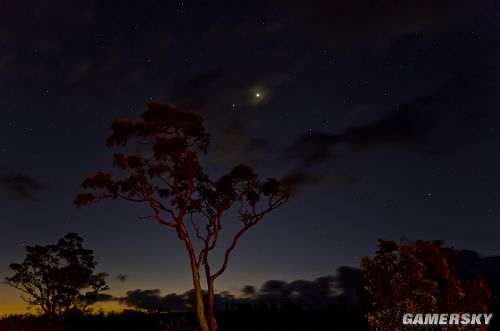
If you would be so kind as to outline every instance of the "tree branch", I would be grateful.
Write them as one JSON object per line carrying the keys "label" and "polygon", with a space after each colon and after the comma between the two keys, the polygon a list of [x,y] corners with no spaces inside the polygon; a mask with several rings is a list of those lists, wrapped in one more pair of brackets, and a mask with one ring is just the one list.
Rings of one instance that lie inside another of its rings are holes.
{"label": "tree branch", "polygon": [[175,228],[176,226],[176,224],[165,221],[156,215],[150,215],[148,216],[139,216],[139,219],[154,219],[159,223],[163,225]]}
{"label": "tree branch", "polygon": [[226,270],[229,259],[231,253],[234,249],[240,237],[249,229],[254,225],[257,224],[257,220],[256,222],[250,223],[246,225],[235,235],[231,244],[227,249],[224,256],[224,260],[222,265],[220,269],[214,274],[209,277],[213,280],[220,276],[225,270]]}
{"label": "tree branch", "polygon": [[252,208],[253,214],[251,218],[246,222],[244,227],[238,231],[234,237],[230,246],[226,250],[223,263],[220,269],[210,277],[213,280],[220,276],[226,270],[230,255],[236,246],[238,241],[243,234],[248,230],[255,225],[268,213],[277,208],[287,201],[288,197],[286,194],[285,196],[279,197],[275,203],[271,203],[273,196],[270,196],[270,201],[268,205],[269,207],[262,211],[257,213],[255,204],[252,204]]}

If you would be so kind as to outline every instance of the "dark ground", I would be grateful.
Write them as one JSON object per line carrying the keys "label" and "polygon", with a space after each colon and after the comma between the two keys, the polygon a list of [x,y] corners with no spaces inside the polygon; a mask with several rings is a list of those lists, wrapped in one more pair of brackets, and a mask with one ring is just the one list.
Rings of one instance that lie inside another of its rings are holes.
{"label": "dark ground", "polygon": [[[249,306],[240,306],[237,310],[219,312],[217,316],[221,331],[369,331],[370,327],[366,322],[364,310],[344,309],[302,309],[296,306],[273,308],[266,306]],[[11,315],[0,320],[0,331],[130,331],[196,331],[196,315],[190,312],[182,313],[149,313],[136,310],[126,310],[122,313],[98,314],[82,316],[77,314],[69,315],[63,326],[53,325],[42,316],[24,315]],[[490,310],[494,315],[488,330],[500,330],[500,307],[497,306]],[[407,330],[423,330],[422,328],[411,326]],[[440,330],[439,326],[434,330]]]}
{"label": "dark ground", "polygon": [[[218,320],[221,331],[305,331],[336,330],[345,331],[369,330],[361,312],[344,310],[316,310],[244,308],[237,311],[218,313]],[[36,317],[29,315],[15,315],[6,317],[0,321],[0,331],[7,331],[98,331],[195,331],[196,317],[191,313],[148,313],[137,311],[125,311],[119,314],[78,316],[69,316],[63,327],[55,327],[42,317]]]}

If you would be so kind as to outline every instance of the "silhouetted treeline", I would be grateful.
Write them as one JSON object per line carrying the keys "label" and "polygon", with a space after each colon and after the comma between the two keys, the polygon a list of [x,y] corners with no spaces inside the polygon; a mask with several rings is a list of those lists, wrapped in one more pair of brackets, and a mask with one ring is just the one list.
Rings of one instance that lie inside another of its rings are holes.
{"label": "silhouetted treeline", "polygon": [[[272,306],[280,308],[283,302],[289,302],[307,309],[357,308],[362,307],[364,298],[363,291],[363,277],[360,269],[349,267],[339,267],[336,275],[330,275],[317,278],[313,280],[297,280],[289,282],[278,280],[268,280],[260,288],[250,285],[245,286],[237,293],[222,292],[215,295],[215,306],[218,311],[235,310],[230,307],[246,305],[255,306]],[[116,297],[109,295],[100,295],[98,300],[102,302],[111,301],[116,301],[129,307],[154,312],[172,312],[193,310],[195,304],[194,291],[190,290],[180,294],[173,293],[161,295],[159,289],[151,289],[147,290],[138,289],[129,291],[122,297]]]}
{"label": "silhouetted treeline", "polygon": [[[235,304],[233,310],[217,312],[217,317],[222,331],[288,331],[343,330],[369,330],[361,310],[338,309],[306,310],[299,306],[288,302],[280,305],[270,305],[260,304],[255,306],[248,304]],[[133,310],[126,310],[121,313],[117,313],[89,315],[72,314],[65,320],[64,325],[56,326],[43,316],[23,315],[13,315],[0,320],[0,330],[9,331],[125,331],[195,331],[197,324],[196,316],[193,312],[161,313],[149,313]]]}

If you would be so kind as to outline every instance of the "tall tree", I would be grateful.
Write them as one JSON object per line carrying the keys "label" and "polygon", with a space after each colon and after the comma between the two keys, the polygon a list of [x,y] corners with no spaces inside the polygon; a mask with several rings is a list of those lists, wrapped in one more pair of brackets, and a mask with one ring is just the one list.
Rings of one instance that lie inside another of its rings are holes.
{"label": "tall tree", "polygon": [[39,246],[26,246],[26,257],[23,262],[10,264],[10,269],[15,272],[14,276],[4,279],[7,284],[23,292],[23,300],[27,302],[29,306],[36,306],[52,320],[62,322],[71,310],[87,311],[96,301],[97,295],[108,288],[104,279],[105,273],[93,274],[97,263],[94,259],[92,250],[85,249],[82,245],[83,239],[74,233],[69,233],[55,245]]}
{"label": "tall tree", "polygon": [[[390,240],[379,240],[379,249],[373,258],[363,257],[362,262],[362,268],[367,284],[367,289],[372,302],[372,308],[367,316],[369,322],[373,329],[378,331],[406,329],[402,322],[403,314],[409,313],[414,315],[418,313],[487,313],[490,290],[481,277],[474,279],[461,278],[457,273],[457,251],[451,248],[444,248],[439,243],[426,241],[406,242],[399,245]],[[471,328],[467,325],[453,325],[449,326],[439,326],[443,330],[465,330]],[[423,326],[422,330],[432,330],[433,326]],[[476,330],[485,330],[487,326],[477,326]]]}
{"label": "tall tree", "polygon": [[[196,311],[202,331],[217,331],[218,327],[215,317],[214,298],[214,282],[226,269],[231,255],[242,235],[262,220],[264,216],[287,201],[289,197],[289,190],[273,179],[261,181],[249,166],[237,165],[226,175],[212,181],[204,170],[200,162],[200,155],[206,153],[211,138],[203,125],[204,119],[200,114],[184,110],[176,106],[152,102],[139,120],[115,120],[112,125],[113,134],[107,140],[107,146],[125,146],[131,142],[137,144],[139,150],[132,153],[115,153],[113,165],[123,170],[126,176],[117,179],[107,172],[98,172],[84,180],[81,186],[92,191],[79,194],[74,203],[79,206],[103,199],[120,199],[148,205],[152,213],[141,218],[153,220],[164,226],[172,228],[185,246],[189,258],[196,301]],[[241,225],[224,251],[223,260],[217,268],[213,268],[210,259],[210,255],[218,245],[223,223],[222,218],[228,210],[236,210]],[[204,273],[208,289],[208,302],[203,301],[200,268]]]}

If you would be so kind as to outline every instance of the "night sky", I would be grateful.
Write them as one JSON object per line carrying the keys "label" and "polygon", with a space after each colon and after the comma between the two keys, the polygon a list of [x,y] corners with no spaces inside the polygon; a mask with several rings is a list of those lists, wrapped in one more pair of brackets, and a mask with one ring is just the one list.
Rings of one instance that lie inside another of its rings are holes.
{"label": "night sky", "polygon": [[[9,263],[23,261],[25,245],[54,243],[71,230],[84,238],[86,247],[93,249],[101,271],[109,273],[110,294],[120,296],[133,289],[160,289],[162,294],[185,292],[192,287],[186,251],[173,230],[138,218],[145,209],[132,203],[109,201],[78,209],[72,206],[82,180],[97,170],[111,170],[112,152],[105,145],[113,118],[137,119],[151,100],[172,103],[203,114],[213,140],[204,162],[211,175],[221,175],[240,162],[251,165],[262,177],[277,177],[297,188],[289,203],[272,213],[243,238],[217,288],[235,293],[247,284],[258,286],[270,278],[288,281],[335,274],[339,266],[359,266],[360,257],[375,254],[377,239],[442,240],[458,249],[472,249],[485,256],[500,254],[500,94],[500,2],[492,0],[376,1],[365,0],[259,1],[151,1],[2,0],[0,10],[0,279],[10,275]],[[25,309],[16,291],[5,284],[0,285],[0,314]]]}

